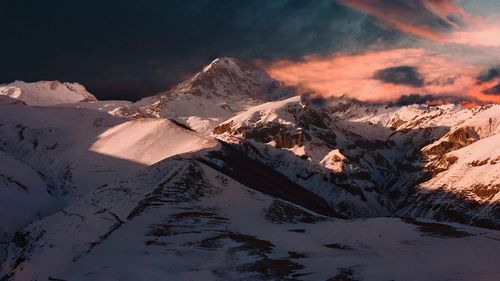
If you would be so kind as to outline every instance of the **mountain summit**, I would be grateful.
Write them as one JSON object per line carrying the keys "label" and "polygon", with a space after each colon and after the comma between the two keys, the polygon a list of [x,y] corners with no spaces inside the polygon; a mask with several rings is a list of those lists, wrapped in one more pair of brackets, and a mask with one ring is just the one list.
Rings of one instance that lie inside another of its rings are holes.
{"label": "mountain summit", "polygon": [[21,81],[17,81],[4,85],[0,85],[0,95],[5,95],[22,101],[28,105],[43,106],[48,106],[60,104],[81,102],[84,101],[96,101],[97,99],[84,88],[81,84],[55,81],[44,81],[29,83]]}
{"label": "mountain summit", "polygon": [[245,96],[259,100],[270,101],[282,98],[290,94],[291,90],[282,83],[273,79],[264,71],[246,62],[234,58],[222,57],[215,60],[201,71],[185,82],[177,86],[180,88],[189,87],[193,92],[193,94],[226,96],[237,95]]}

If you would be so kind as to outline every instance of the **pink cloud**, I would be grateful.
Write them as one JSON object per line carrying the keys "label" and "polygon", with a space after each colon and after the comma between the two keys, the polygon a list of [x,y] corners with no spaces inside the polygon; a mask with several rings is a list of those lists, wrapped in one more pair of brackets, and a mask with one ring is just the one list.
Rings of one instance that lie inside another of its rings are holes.
{"label": "pink cloud", "polygon": [[500,23],[489,23],[483,22],[475,25],[465,30],[452,33],[446,40],[447,42],[451,43],[475,46],[498,47],[500,46]]}
{"label": "pink cloud", "polygon": [[472,46],[480,46],[495,47],[500,46],[500,24],[498,20],[485,19],[472,15],[465,11],[461,5],[451,0],[423,0],[417,1],[412,4],[405,5],[398,1],[368,0],[337,0],[339,3],[373,16],[381,20],[388,27],[418,37],[432,40],[443,43],[450,43],[467,45]]}
{"label": "pink cloud", "polygon": [[[375,102],[394,101],[403,95],[414,94],[431,94],[446,97],[455,96],[481,102],[500,102],[500,97],[482,94],[484,90],[491,86],[486,84],[477,84],[476,76],[484,69],[477,65],[461,63],[451,57],[441,54],[433,53],[420,48],[410,48],[371,52],[353,55],[344,55],[334,54],[326,56],[308,56],[300,61],[279,61],[263,66],[273,78],[298,87],[304,91],[312,91],[317,94],[325,97],[347,95],[365,101]],[[425,79],[424,85],[417,88],[405,85],[396,85],[378,80],[374,78],[374,73],[380,70],[404,65],[415,67]]]}
{"label": "pink cloud", "polygon": [[446,40],[446,36],[450,31],[461,29],[461,24],[470,20],[471,18],[460,5],[456,4],[451,0],[422,0],[409,3],[398,1],[368,0],[337,0],[337,2],[375,17],[383,21],[386,26],[415,36],[442,42]]}
{"label": "pink cloud", "polygon": [[[404,95],[418,94],[424,96],[430,94],[434,97],[432,103],[451,102],[455,96],[458,101],[472,101],[468,104],[500,102],[500,95],[485,94],[485,90],[495,86],[500,81],[493,81],[477,84],[477,77],[484,69],[498,64],[496,54],[500,46],[500,26],[497,21],[477,17],[468,13],[454,0],[417,0],[412,2],[373,0],[338,0],[338,2],[380,19],[383,25],[414,36],[427,39],[431,41],[420,41],[420,47],[368,52],[354,55],[332,54],[324,56],[314,55],[307,56],[299,61],[278,61],[263,65],[272,77],[300,88],[304,91],[311,91],[324,97],[347,95],[364,101],[375,102],[393,101]],[[375,78],[374,74],[381,70],[400,67],[417,71],[414,75],[425,78],[423,83],[415,85],[401,83],[393,84]]]}

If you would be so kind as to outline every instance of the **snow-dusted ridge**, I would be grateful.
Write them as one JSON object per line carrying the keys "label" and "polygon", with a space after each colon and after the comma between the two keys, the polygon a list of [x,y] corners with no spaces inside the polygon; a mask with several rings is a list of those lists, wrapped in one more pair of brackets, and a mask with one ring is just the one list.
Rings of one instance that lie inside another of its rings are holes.
{"label": "snow-dusted ridge", "polygon": [[328,104],[317,107],[298,97],[282,101],[272,102],[257,106],[222,123],[213,130],[214,136],[246,148],[250,156],[269,165],[327,200],[336,211],[355,217],[394,215],[404,216],[408,215],[461,222],[496,228],[500,228],[499,182],[496,150],[500,112],[500,106],[496,105],[467,109],[452,105],[433,107],[416,105],[400,107],[354,103],[345,99],[333,100]]}

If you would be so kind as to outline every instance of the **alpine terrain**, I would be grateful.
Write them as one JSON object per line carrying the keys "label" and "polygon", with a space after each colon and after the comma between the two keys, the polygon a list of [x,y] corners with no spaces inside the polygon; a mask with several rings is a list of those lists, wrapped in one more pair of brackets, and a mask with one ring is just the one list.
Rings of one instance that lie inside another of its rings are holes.
{"label": "alpine terrain", "polygon": [[453,104],[434,106],[419,104],[403,106],[364,103],[347,97],[317,99],[314,95],[303,95],[250,64],[231,58],[219,58],[190,78],[169,90],[137,101],[99,101],[80,84],[45,81],[30,83],[18,81],[0,86],[0,280],[416,280],[500,280],[500,105],[494,104],[467,108]]}

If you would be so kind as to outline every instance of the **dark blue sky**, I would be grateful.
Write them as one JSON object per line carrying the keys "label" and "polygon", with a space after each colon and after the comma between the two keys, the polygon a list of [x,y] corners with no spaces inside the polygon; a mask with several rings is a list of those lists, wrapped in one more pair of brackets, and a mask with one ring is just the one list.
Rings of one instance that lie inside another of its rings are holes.
{"label": "dark blue sky", "polygon": [[361,48],[366,48],[375,42],[395,43],[401,35],[397,32],[380,27],[379,22],[372,17],[341,5],[331,0],[235,0],[103,1],[57,1],[49,0],[39,1],[14,0],[0,2],[0,32],[2,39],[0,46],[0,83],[22,80],[28,81],[45,80],[76,81],[83,84],[100,99],[136,99],[169,88],[218,56],[232,56],[248,60],[261,59],[268,61],[279,59],[297,59],[310,54],[325,54],[338,51],[354,52]]}

